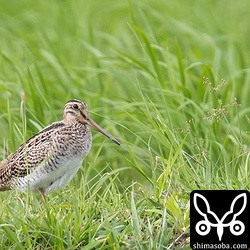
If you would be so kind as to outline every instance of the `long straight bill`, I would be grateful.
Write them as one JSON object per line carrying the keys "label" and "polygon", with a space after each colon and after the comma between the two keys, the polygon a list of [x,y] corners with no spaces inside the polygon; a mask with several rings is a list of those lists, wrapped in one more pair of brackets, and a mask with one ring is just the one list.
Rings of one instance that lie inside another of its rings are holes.
{"label": "long straight bill", "polygon": [[118,145],[120,145],[119,141],[118,141],[112,136],[102,128],[90,118],[87,119],[87,124],[92,127],[96,130],[103,134],[103,135],[107,137],[111,140]]}

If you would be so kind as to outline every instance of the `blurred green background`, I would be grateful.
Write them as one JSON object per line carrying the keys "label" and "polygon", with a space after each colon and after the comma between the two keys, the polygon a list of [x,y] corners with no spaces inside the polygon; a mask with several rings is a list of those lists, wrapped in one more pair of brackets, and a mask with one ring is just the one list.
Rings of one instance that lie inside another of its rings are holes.
{"label": "blurred green background", "polygon": [[[88,105],[93,118],[112,134],[121,140],[125,139],[139,150],[146,150],[152,133],[151,123],[142,111],[151,101],[159,111],[173,134],[179,134],[179,129],[185,128],[187,121],[192,120],[195,133],[188,144],[196,137],[206,139],[206,125],[203,120],[212,105],[233,103],[235,97],[245,110],[240,112],[240,125],[245,132],[250,126],[244,117],[249,111],[249,61],[248,50],[249,34],[248,30],[249,18],[248,12],[249,2],[243,0],[239,2],[229,1],[77,1],[15,1],[1,1],[0,37],[1,57],[0,85],[1,89],[1,132],[1,142],[6,144],[12,152],[27,138],[49,123],[60,119],[64,103],[70,99],[75,98],[85,101]],[[204,77],[208,77],[213,86],[217,86],[222,78],[229,82],[224,91],[216,96],[209,95],[207,86],[202,83]],[[20,99],[19,94],[22,89],[25,93],[27,124],[27,131],[23,129],[20,114]],[[109,162],[111,155],[105,155],[115,147],[105,140],[109,145],[104,147],[105,159]],[[223,129],[216,124],[213,130],[221,134]],[[144,123],[150,130],[143,129],[136,119]],[[95,133],[94,142],[98,136],[99,143],[105,139]],[[151,117],[155,120],[156,114],[148,109]],[[152,140],[153,148],[158,147],[158,143]],[[116,159],[122,167],[127,164]],[[233,111],[231,115],[233,119],[237,112]],[[243,136],[243,142],[248,143]]]}

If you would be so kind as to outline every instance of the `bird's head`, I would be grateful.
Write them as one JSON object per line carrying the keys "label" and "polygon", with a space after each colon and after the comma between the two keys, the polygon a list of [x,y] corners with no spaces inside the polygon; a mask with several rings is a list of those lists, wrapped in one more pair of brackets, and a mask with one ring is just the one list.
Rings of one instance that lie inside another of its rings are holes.
{"label": "bird's head", "polygon": [[88,108],[87,109],[87,104],[78,100],[69,100],[65,105],[64,109],[63,118],[65,120],[69,123],[74,123],[79,122],[83,124],[88,125],[90,126],[104,135],[110,139],[117,144],[120,145],[120,143],[108,133],[103,129],[89,117]]}

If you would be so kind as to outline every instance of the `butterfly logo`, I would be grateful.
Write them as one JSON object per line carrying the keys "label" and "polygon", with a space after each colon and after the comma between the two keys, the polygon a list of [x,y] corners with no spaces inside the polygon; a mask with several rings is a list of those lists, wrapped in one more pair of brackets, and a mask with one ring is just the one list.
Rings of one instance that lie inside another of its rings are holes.
{"label": "butterfly logo", "polygon": [[[217,228],[217,234],[220,242],[221,242],[225,227],[229,227],[231,233],[236,236],[243,234],[245,230],[245,226],[242,221],[236,219],[243,212],[246,207],[247,203],[247,194],[245,193],[240,194],[234,198],[230,206],[230,210],[225,213],[220,220],[214,212],[210,210],[210,206],[206,198],[202,195],[198,193],[194,193],[193,202],[196,211],[204,218],[196,224],[195,229],[198,234],[202,236],[208,235],[212,227]],[[242,207],[238,207],[241,203],[240,199],[243,199],[243,203]],[[198,202],[200,205],[199,207]]]}

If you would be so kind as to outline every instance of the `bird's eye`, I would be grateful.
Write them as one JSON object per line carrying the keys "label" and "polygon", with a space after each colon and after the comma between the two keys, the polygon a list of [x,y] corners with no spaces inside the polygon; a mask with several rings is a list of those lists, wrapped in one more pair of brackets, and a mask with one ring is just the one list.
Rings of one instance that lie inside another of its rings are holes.
{"label": "bird's eye", "polygon": [[76,104],[74,104],[73,107],[73,109],[78,109],[78,105]]}

